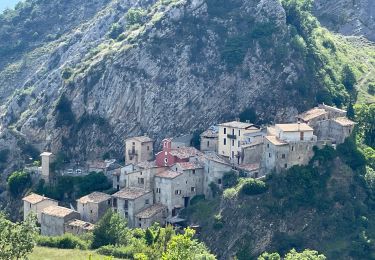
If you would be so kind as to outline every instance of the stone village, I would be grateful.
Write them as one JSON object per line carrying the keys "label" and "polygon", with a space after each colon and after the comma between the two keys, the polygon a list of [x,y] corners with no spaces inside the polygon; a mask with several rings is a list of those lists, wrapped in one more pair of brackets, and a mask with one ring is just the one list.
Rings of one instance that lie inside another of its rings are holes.
{"label": "stone village", "polygon": [[[322,104],[297,116],[295,123],[277,124],[263,128],[253,124],[236,121],[224,123],[211,127],[200,135],[200,150],[190,146],[190,138],[167,138],[162,141],[162,150],[154,153],[154,141],[148,136],[131,137],[125,140],[125,166],[113,167],[107,170],[105,166],[95,167],[106,172],[107,176],[112,179],[113,187],[117,192],[111,195],[100,192],[94,192],[78,199],[76,207],[67,208],[59,206],[58,201],[33,193],[23,198],[25,218],[31,211],[35,213],[41,226],[41,234],[49,236],[61,235],[67,232],[79,234],[92,230],[96,222],[111,208],[120,214],[127,220],[129,227],[147,228],[155,222],[165,225],[167,223],[174,224],[184,220],[179,217],[179,211],[188,206],[192,198],[198,195],[203,195],[207,198],[212,197],[212,185],[222,189],[222,179],[225,173],[232,171],[250,178],[262,178],[273,171],[277,173],[296,165],[306,165],[313,155],[313,146],[336,145],[342,143],[352,133],[355,123],[346,117],[346,111]],[[41,157],[41,166],[38,171],[41,177],[48,183],[53,175],[50,165],[54,157],[51,152],[42,152]]]}

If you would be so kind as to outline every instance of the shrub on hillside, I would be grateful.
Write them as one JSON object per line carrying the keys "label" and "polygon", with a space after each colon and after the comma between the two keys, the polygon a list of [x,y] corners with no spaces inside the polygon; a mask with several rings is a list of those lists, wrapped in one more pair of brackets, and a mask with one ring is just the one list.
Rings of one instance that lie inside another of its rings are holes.
{"label": "shrub on hillside", "polygon": [[89,247],[87,242],[72,234],[68,233],[65,234],[61,236],[52,237],[44,236],[39,236],[37,240],[37,244],[40,246],[51,247],[51,248],[70,249],[78,249],[85,250]]}
{"label": "shrub on hillside", "polygon": [[130,8],[127,13],[126,16],[127,21],[129,25],[141,24],[143,21],[143,19],[146,14],[146,13],[143,9],[139,8]]}
{"label": "shrub on hillside", "polygon": [[238,176],[235,171],[232,171],[224,173],[222,180],[223,187],[224,189],[227,188],[233,187],[237,185],[239,180]]}
{"label": "shrub on hillside", "polygon": [[132,259],[134,254],[134,248],[131,246],[121,246],[108,245],[100,247],[97,251],[98,253],[99,254],[108,256],[112,256],[118,258],[128,259]]}
{"label": "shrub on hillside", "polygon": [[366,165],[366,159],[362,153],[358,150],[354,139],[352,138],[347,138],[344,143],[337,146],[337,151],[341,159],[354,170],[364,170],[364,169]]}
{"label": "shrub on hillside", "polygon": [[20,171],[11,174],[8,178],[8,187],[10,192],[14,197],[21,196],[25,190],[25,189],[30,187],[32,183],[31,177],[30,174]]}
{"label": "shrub on hillside", "polygon": [[267,191],[267,187],[265,183],[262,181],[253,179],[249,179],[242,185],[241,189],[241,193],[245,195],[255,195],[263,193]]}

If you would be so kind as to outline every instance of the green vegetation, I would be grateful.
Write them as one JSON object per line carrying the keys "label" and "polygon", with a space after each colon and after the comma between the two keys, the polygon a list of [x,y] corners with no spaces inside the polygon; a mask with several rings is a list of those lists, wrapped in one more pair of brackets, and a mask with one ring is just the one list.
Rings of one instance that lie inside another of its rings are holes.
{"label": "green vegetation", "polygon": [[89,246],[87,242],[69,233],[67,233],[61,236],[52,237],[44,236],[39,236],[36,241],[37,245],[45,247],[59,248],[62,249],[75,249],[86,250],[90,247]]}
{"label": "green vegetation", "polygon": [[36,217],[30,214],[23,223],[14,223],[6,219],[4,215],[1,212],[0,217],[0,259],[8,260],[17,259],[25,259],[30,254],[33,249],[34,245],[34,241],[37,235],[38,231],[36,224]]}
{"label": "green vegetation", "polygon": [[113,24],[112,25],[110,29],[109,36],[109,37],[113,39],[117,39],[118,37],[124,30],[123,26],[119,25],[121,24],[115,23]]}
{"label": "green vegetation", "polygon": [[143,23],[144,22],[144,18],[146,14],[146,11],[141,8],[130,8],[125,16],[127,21],[129,25],[130,26],[138,24],[139,25]]}
{"label": "green vegetation", "polygon": [[289,260],[325,260],[326,258],[324,255],[320,254],[316,251],[307,249],[302,252],[298,252],[294,249],[293,249],[289,252],[288,252],[282,259],[278,253],[268,253],[266,252],[262,254],[262,255],[258,257],[258,260],[282,260],[280,259]]}
{"label": "green vegetation", "polygon": [[60,176],[57,178],[57,182],[56,186],[46,186],[42,179],[35,189],[35,192],[39,194],[44,194],[49,197],[58,200],[75,200],[75,199],[88,194],[94,191],[100,191],[104,192],[110,190],[112,186],[107,177],[102,173],[93,172],[89,174],[84,176]]}
{"label": "green vegetation", "polygon": [[97,253],[93,251],[89,251],[85,250],[86,251],[75,249],[60,249],[43,247],[39,247],[37,246],[29,256],[29,260],[53,260],[58,259],[81,260],[115,260],[115,258],[111,257],[107,257],[100,255]]}
{"label": "green vegetation", "polygon": [[235,186],[230,188],[225,189],[223,193],[223,197],[226,199],[232,199],[238,196],[239,195],[243,195],[248,196],[261,194],[267,191],[267,187],[265,183],[263,181],[257,180],[250,178],[239,178]]}
{"label": "green vegetation", "polygon": [[31,178],[30,174],[20,171],[12,173],[7,180],[8,184],[8,188],[13,197],[18,197],[22,196],[27,188],[31,187],[32,181],[31,183]]}

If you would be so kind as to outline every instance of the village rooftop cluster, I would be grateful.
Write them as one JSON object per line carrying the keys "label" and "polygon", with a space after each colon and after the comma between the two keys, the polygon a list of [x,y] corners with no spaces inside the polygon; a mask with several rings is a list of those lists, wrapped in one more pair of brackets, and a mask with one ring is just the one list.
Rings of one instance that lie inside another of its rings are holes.
{"label": "village rooftop cluster", "polygon": [[[149,228],[155,221],[163,225],[168,223],[175,224],[185,220],[179,218],[179,212],[190,204],[191,199],[198,195],[204,195],[207,199],[212,197],[212,185],[222,190],[222,182],[224,174],[232,171],[244,177],[255,178],[262,178],[273,171],[278,173],[295,165],[306,165],[312,157],[314,146],[336,145],[342,143],[352,133],[355,123],[346,117],[346,111],[322,104],[297,116],[295,123],[277,124],[264,128],[254,124],[236,121],[224,123],[211,127],[200,135],[200,150],[190,146],[190,138],[167,138],[162,141],[162,150],[154,154],[154,140],[147,136],[132,137],[125,141],[125,165],[103,170],[113,182],[113,188],[118,191],[111,195],[99,192],[92,193],[77,200],[77,207],[69,209],[59,206],[57,201],[37,194],[31,194],[23,198],[25,218],[31,211],[35,213],[41,226],[41,235],[56,236],[67,232],[79,234],[92,230],[96,222],[111,208],[127,220],[129,227]],[[50,165],[53,160],[53,154],[48,152],[41,153],[42,163],[39,175],[49,183],[53,174],[50,169]]]}

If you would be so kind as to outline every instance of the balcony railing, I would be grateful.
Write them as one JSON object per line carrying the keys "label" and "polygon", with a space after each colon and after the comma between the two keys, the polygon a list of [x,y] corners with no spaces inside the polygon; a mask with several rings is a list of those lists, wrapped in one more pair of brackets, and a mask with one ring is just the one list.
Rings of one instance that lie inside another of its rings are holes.
{"label": "balcony railing", "polygon": [[227,133],[227,138],[232,139],[236,139],[236,135],[228,134]]}
{"label": "balcony railing", "polygon": [[129,151],[128,149],[128,154],[131,156],[136,156],[139,154],[134,150],[130,149]]}

